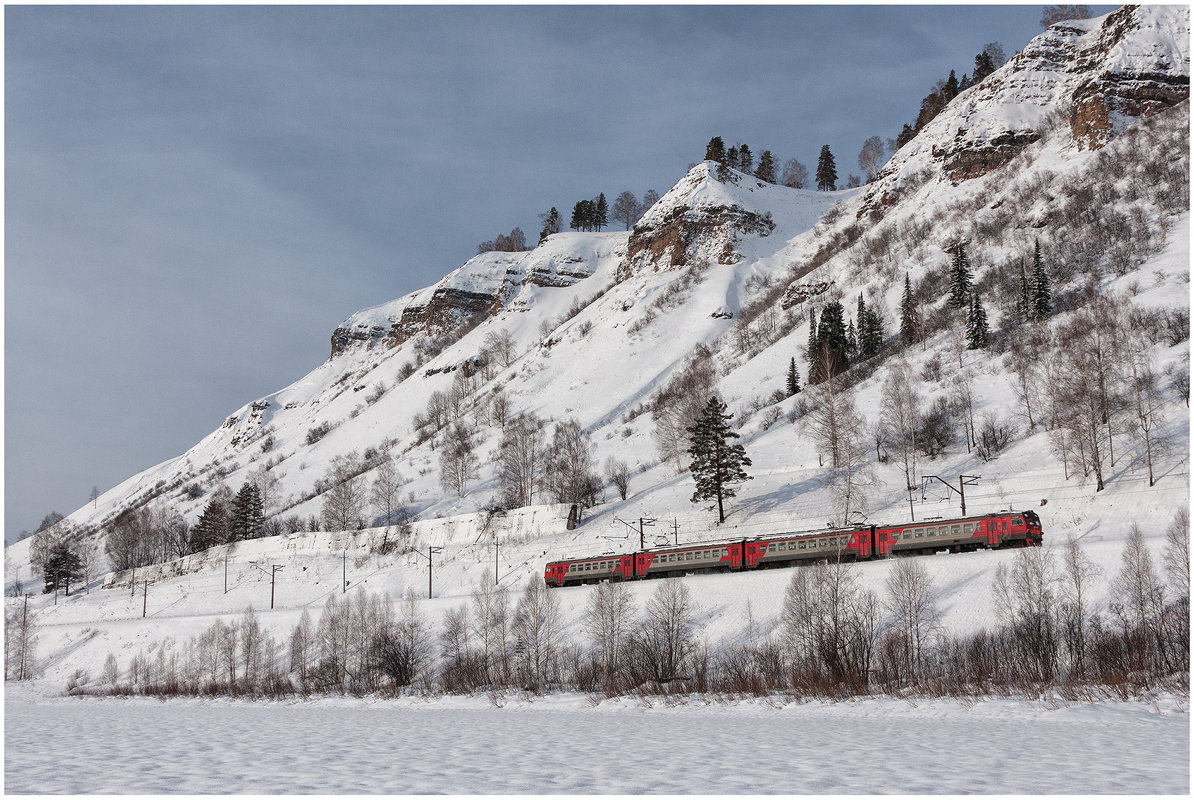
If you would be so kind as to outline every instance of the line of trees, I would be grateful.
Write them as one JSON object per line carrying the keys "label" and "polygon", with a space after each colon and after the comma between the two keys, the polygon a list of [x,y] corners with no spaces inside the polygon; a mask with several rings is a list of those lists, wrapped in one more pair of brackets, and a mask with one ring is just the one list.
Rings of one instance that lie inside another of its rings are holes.
{"label": "line of trees", "polygon": [[957,78],[955,70],[950,70],[948,77],[937,81],[930,92],[922,99],[919,112],[913,125],[905,124],[895,141],[897,150],[913,138],[930,122],[961,92],[980,83],[1005,63],[1007,60],[1000,42],[990,42],[975,56],[972,74],[964,73],[961,79]]}
{"label": "line of trees", "polygon": [[781,166],[778,160],[770,150],[763,150],[756,165],[751,148],[744,143],[727,147],[721,136],[713,136],[707,145],[704,160],[717,162],[719,166],[716,174],[719,181],[726,182],[731,179],[731,169],[747,175],[752,175],[759,180],[769,183],[787,186],[791,188],[806,188],[809,183],[809,175],[807,167],[796,159],[790,159]]}
{"label": "line of trees", "polygon": [[[483,573],[468,602],[446,612],[437,628],[425,618],[420,602],[410,592],[396,605],[387,595],[331,595],[316,622],[307,611],[285,639],[279,641],[266,631],[251,608],[238,620],[216,622],[200,636],[183,642],[170,640],[134,656],[122,673],[113,655],[96,684],[75,680],[81,691],[113,693],[286,696],[298,694],[573,690],[617,694],[701,691],[834,697],[880,692],[956,695],[1058,691],[1077,698],[1107,691],[1126,696],[1154,687],[1189,689],[1189,510],[1181,509],[1168,527],[1161,570],[1154,562],[1138,527],[1129,532],[1116,574],[1104,577],[1075,540],[1067,541],[1058,551],[1028,547],[998,565],[993,582],[994,617],[977,632],[953,634],[943,629],[939,593],[924,558],[895,559],[880,591],[863,586],[859,566],[831,559],[792,570],[778,619],[759,625],[750,613],[734,633],[716,644],[699,635],[702,610],[682,579],[661,580],[640,610],[627,583],[601,583],[590,589],[581,620],[583,642],[573,639],[562,613],[559,595],[535,576],[515,595]],[[1101,579],[1108,580],[1110,604],[1096,609],[1091,600]]]}

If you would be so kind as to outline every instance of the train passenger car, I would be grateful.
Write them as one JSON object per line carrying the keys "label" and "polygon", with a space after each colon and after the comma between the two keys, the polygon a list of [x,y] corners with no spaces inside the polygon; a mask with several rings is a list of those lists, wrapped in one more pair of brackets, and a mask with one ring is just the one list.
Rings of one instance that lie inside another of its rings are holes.
{"label": "train passenger car", "polygon": [[961,552],[973,549],[1041,545],[1043,534],[1039,518],[1033,511],[1011,511],[978,516],[913,522],[895,526],[871,526],[778,534],[740,540],[698,543],[646,550],[630,554],[608,554],[598,557],[562,560],[548,563],[543,574],[546,584],[552,587],[577,585],[602,581],[681,576],[690,573],[718,571],[737,571],[786,566],[828,559],[867,560],[897,555],[943,551]]}
{"label": "train passenger car", "polygon": [[878,555],[936,552],[942,550],[957,552],[986,548],[991,548],[1040,545],[1043,537],[1039,517],[1032,511],[1004,512],[974,517],[925,521],[897,526],[884,526],[875,530],[875,548]]}

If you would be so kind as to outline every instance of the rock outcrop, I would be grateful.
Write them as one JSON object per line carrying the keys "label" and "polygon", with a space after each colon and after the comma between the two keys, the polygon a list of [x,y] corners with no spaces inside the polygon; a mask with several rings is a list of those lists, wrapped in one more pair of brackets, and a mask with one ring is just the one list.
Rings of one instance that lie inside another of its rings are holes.
{"label": "rock outcrop", "polygon": [[995,73],[959,95],[885,166],[876,182],[868,188],[862,213],[890,206],[906,186],[926,174],[937,174],[955,182],[979,177],[1001,167],[1055,126],[1066,124],[1077,148],[1099,149],[1134,120],[1189,99],[1189,7],[1177,6],[1126,6],[1101,18],[1060,22],[1038,36]]}
{"label": "rock outcrop", "polygon": [[770,215],[750,209],[739,196],[754,189],[741,185],[746,183],[763,185],[752,178],[733,171],[725,183],[714,178],[712,162],[706,162],[695,167],[636,224],[629,238],[626,259],[619,271],[619,281],[645,270],[660,271],[675,269],[690,265],[735,264],[741,259],[735,248],[741,237],[748,234],[768,236],[776,226]]}

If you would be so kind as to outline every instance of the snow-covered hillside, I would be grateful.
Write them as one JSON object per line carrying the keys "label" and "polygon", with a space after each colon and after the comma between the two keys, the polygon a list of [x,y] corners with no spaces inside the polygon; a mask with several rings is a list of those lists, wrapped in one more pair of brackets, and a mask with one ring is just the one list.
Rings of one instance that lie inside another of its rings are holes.
{"label": "snow-covered hillside", "polygon": [[[720,182],[710,161],[693,167],[628,233],[558,233],[530,252],[480,254],[433,286],[353,315],[335,330],[330,358],[296,383],[242,407],[186,453],[131,477],[68,517],[95,537],[124,510],[147,505],[177,509],[193,524],[221,483],[234,491],[267,471],[273,482],[266,514],[296,523],[297,530],[137,570],[149,589],[131,594],[129,573],[110,574],[69,599],[35,595],[46,681],[57,688],[78,668],[97,674],[110,651],[122,661],[164,638],[197,635],[217,617],[270,607],[270,564],[277,564],[274,611],[261,619],[278,637],[348,584],[398,597],[408,588],[426,591],[428,547],[434,547],[434,598],[425,605],[432,620],[458,606],[495,562],[503,586],[518,588],[541,573],[547,559],[637,549],[629,523],[655,518],[648,541],[696,541],[841,524],[841,502],[808,419],[809,393],[786,397],[783,380],[791,357],[807,377],[808,310],[839,299],[851,314],[859,294],[881,311],[888,339],[883,356],[854,370],[851,391],[868,433],[880,423],[885,383],[898,362],[915,378],[925,407],[968,384],[974,419],[992,418],[1014,430],[1007,448],[986,462],[965,442],[959,422],[944,453],[920,460],[917,477],[981,476],[965,495],[967,513],[1029,508],[1040,513],[1049,545],[1075,536],[1107,574],[1114,574],[1128,528],[1137,523],[1157,554],[1170,519],[1189,496],[1189,402],[1168,378],[1189,374],[1189,101],[1166,104],[1160,90],[1133,116],[1116,100],[1115,123],[1097,145],[1070,124],[1068,112],[1096,76],[1162,73],[1189,87],[1189,11],[1183,7],[1145,8],[1052,29],[983,83],[963,93],[893,158],[876,183],[858,190],[819,192],[774,186],[737,173]],[[1029,424],[1007,356],[1018,335],[1008,277],[1040,241],[1060,301],[1051,325],[1062,326],[1080,309],[1079,296],[1091,284],[1124,307],[1187,323],[1185,338],[1159,334],[1149,353],[1162,380],[1163,405],[1156,417],[1155,485],[1149,485],[1143,442],[1128,423],[1115,432],[1104,492],[1072,462],[1064,465],[1044,424]],[[752,466],[723,526],[691,499],[694,482],[659,454],[649,404],[700,348],[707,348]],[[530,508],[488,515],[501,496],[495,457],[503,429],[492,408],[500,395],[513,410],[556,422],[573,419],[591,436],[595,466],[616,458],[631,467],[626,500],[610,485],[572,530],[563,509],[537,493]],[[352,453],[376,467],[387,455],[405,479],[402,496],[414,517],[414,553],[376,555],[376,511],[361,532],[312,532],[307,521],[320,515],[332,461]],[[788,573],[779,569],[754,575],[689,576],[701,605],[702,630],[710,642],[741,637],[748,617],[763,635],[776,627]],[[875,440],[867,452],[877,451],[850,521],[893,522],[959,513],[958,496],[933,480],[910,498],[887,444]],[[984,552],[926,557],[949,628],[972,631],[992,623],[991,574],[1011,553]],[[420,423],[435,395],[458,391],[481,467],[461,496],[440,485],[441,432]],[[997,340],[986,349],[969,350],[945,306],[945,271],[956,242],[965,241]],[[932,326],[922,348],[899,343],[899,306],[906,273]],[[6,549],[6,589],[36,587],[27,540]],[[581,638],[580,616],[592,587],[560,590],[571,633]],[[878,592],[891,564],[861,564],[864,583]],[[964,154],[990,150],[1002,148],[982,166],[957,173]],[[640,606],[654,586],[634,587]]]}

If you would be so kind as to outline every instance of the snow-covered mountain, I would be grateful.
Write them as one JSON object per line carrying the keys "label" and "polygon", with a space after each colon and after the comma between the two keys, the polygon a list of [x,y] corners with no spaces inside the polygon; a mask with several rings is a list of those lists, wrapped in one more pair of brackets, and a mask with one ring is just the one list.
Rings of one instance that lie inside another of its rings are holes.
{"label": "snow-covered mountain", "polygon": [[[68,517],[74,525],[101,532],[124,510],[147,506],[176,508],[193,523],[221,483],[233,490],[267,472],[272,482],[266,513],[299,522],[297,532],[236,545],[233,593],[219,592],[224,549],[142,571],[160,582],[148,594],[169,597],[173,633],[200,629],[212,616],[263,605],[252,560],[287,564],[278,630],[339,587],[353,549],[354,582],[392,593],[424,584],[426,564],[413,555],[371,556],[362,534],[306,532],[322,507],[332,460],[355,453],[369,478],[386,455],[399,468],[420,543],[444,547],[435,594],[450,608],[497,557],[488,543],[501,541],[499,573],[513,587],[538,574],[548,558],[638,547],[622,520],[659,519],[651,534],[693,540],[840,524],[840,505],[807,423],[808,394],[787,397],[782,388],[791,357],[807,376],[808,309],[839,299],[850,314],[859,295],[882,313],[889,341],[884,357],[856,369],[852,390],[867,427],[879,423],[884,383],[898,360],[916,377],[926,407],[956,391],[955,376],[966,376],[978,420],[987,415],[1015,431],[999,458],[985,463],[966,444],[959,426],[945,452],[921,463],[921,474],[983,476],[967,495],[970,514],[1011,507],[1039,508],[1050,541],[1078,535],[1109,571],[1128,524],[1145,526],[1153,545],[1190,489],[1187,401],[1166,382],[1156,486],[1148,486],[1142,445],[1128,428],[1113,433],[1116,458],[1104,491],[1058,457],[1046,427],[1028,422],[1007,353],[1014,335],[1014,289],[1007,277],[1041,245],[1059,300],[1054,323],[1063,324],[1090,283],[1168,326],[1186,318],[1186,337],[1158,335],[1151,354],[1160,373],[1188,374],[1189,248],[1189,8],[1128,7],[1099,19],[1059,24],[1038,37],[988,79],[959,95],[863,189],[828,192],[788,189],[737,173],[721,181],[712,161],[695,165],[629,232],[555,233],[530,252],[480,254],[428,288],[352,315],[333,331],[329,359],[285,389],[248,403],[185,453],[131,477]],[[573,419],[592,437],[596,465],[617,458],[631,467],[629,496],[622,501],[612,487],[571,531],[565,507],[512,510],[498,523],[486,512],[500,496],[495,458],[503,427],[493,409],[499,395],[510,408],[556,422]],[[722,527],[689,500],[693,480],[659,455],[649,406],[691,359],[706,350],[753,465]],[[144,646],[151,638],[139,621],[142,599],[129,600],[127,574],[107,578],[125,592],[96,591],[41,610],[55,632],[43,641],[60,673],[81,659],[97,666],[108,649]],[[785,575],[702,577],[709,635],[731,635],[749,602],[759,620],[777,612]],[[954,243],[965,241],[994,331],[1004,331],[987,350],[967,350],[946,309],[944,278]],[[951,625],[972,629],[989,617],[989,574],[1004,552],[933,559]],[[878,458],[858,509],[872,522],[957,513],[957,499],[941,486],[911,500],[895,464]],[[429,401],[455,392],[482,465],[462,495],[442,488],[439,462],[444,433],[427,422]],[[899,303],[907,274],[932,332],[921,348],[899,344]],[[7,549],[7,585],[31,582],[28,539]],[[587,590],[580,588],[565,605],[575,619]],[[866,579],[880,585],[886,566],[873,564]]]}

